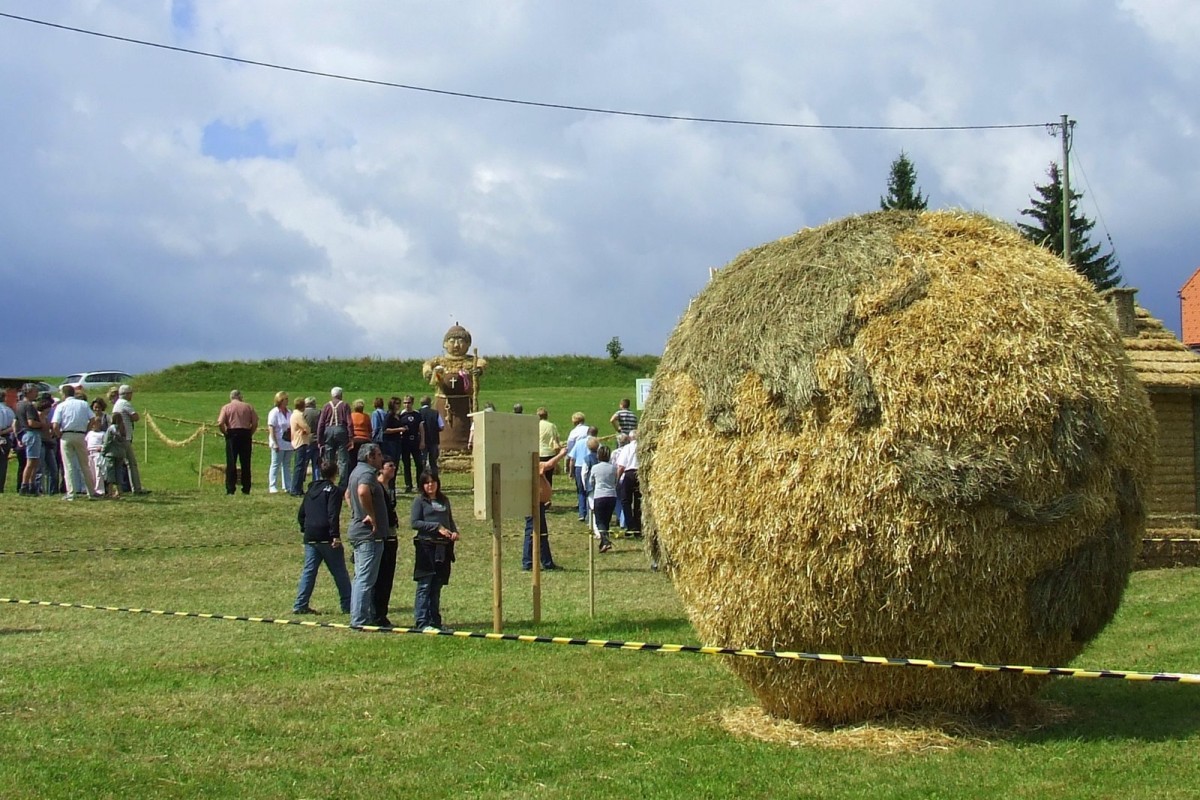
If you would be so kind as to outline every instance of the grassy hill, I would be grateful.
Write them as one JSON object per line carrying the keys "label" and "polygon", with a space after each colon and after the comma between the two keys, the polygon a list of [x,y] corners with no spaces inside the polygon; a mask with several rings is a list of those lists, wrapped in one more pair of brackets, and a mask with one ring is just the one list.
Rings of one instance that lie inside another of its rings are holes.
{"label": "grassy hill", "polygon": [[[288,358],[257,361],[212,362],[200,361],[170,367],[158,372],[139,375],[135,385],[139,392],[189,392],[240,389],[244,392],[273,392],[285,386],[408,387],[419,392],[424,383],[421,377],[422,360],[346,359],[313,360]],[[650,377],[658,366],[659,356],[623,356],[618,360],[572,355],[526,357],[504,356],[487,357],[488,364],[483,385],[489,390],[502,391],[531,387],[594,387],[631,386],[637,378]]]}

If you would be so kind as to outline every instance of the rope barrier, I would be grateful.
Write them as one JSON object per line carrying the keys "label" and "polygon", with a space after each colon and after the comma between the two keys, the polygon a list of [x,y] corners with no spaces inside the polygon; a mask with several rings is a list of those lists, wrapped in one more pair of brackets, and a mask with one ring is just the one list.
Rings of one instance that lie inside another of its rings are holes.
{"label": "rope barrier", "polygon": [[302,620],[178,611],[19,599],[0,597],[0,603],[45,607],[93,610],[171,617],[196,618],[394,634],[411,634],[541,644],[550,644],[648,652],[680,653],[797,661],[886,666],[899,666],[992,673],[1004,673],[1038,677],[1050,676],[1077,679],[1111,679],[1144,682],[1163,682],[1200,685],[1200,674],[1168,672],[1151,673],[1126,670],[1090,670],[1070,668],[988,664],[974,662],[815,653],[744,648],[734,648],[578,638],[398,627],[363,626]]}
{"label": "rope barrier", "polygon": [[198,429],[188,437],[182,440],[175,440],[168,437],[164,434],[158,426],[153,416],[147,413],[144,418],[149,427],[161,441],[171,447],[178,448],[184,447],[190,444],[202,435],[208,430],[208,426],[201,422]]}

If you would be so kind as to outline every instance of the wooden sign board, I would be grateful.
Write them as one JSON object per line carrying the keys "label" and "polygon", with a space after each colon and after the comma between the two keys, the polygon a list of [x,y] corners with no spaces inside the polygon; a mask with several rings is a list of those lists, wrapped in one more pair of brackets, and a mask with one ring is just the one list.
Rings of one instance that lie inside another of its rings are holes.
{"label": "wooden sign board", "polygon": [[500,464],[501,492],[499,496],[502,518],[525,518],[530,512],[533,471],[531,455],[538,451],[538,418],[533,415],[503,413],[489,411],[470,414],[474,427],[473,451],[474,507],[475,518],[479,520],[490,519],[492,512],[491,464]]}

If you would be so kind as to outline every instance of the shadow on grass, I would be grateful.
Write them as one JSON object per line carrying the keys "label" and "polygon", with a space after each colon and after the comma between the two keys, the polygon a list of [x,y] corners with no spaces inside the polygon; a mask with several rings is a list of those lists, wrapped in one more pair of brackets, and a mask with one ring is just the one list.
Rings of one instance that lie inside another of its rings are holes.
{"label": "shadow on grass", "polygon": [[[660,643],[689,643],[677,641],[685,630],[690,641],[695,637],[686,621],[679,617],[639,619],[635,622],[593,621],[585,631],[574,626],[568,631],[561,622],[536,624],[529,618],[509,619],[504,620],[504,633],[509,634],[548,636],[569,636],[599,640],[636,641],[642,642],[650,640]],[[450,626],[461,631],[491,632],[491,619],[484,621],[467,621]]]}
{"label": "shadow on grass", "polygon": [[1188,738],[1200,730],[1200,686],[1167,682],[1138,682],[1098,679],[1086,681],[1061,680],[1042,695],[1046,700],[1063,705],[1073,713],[1070,719],[1020,736],[1021,741],[1038,742],[1066,739],[1078,739],[1091,741],[1121,739],[1156,741]]}

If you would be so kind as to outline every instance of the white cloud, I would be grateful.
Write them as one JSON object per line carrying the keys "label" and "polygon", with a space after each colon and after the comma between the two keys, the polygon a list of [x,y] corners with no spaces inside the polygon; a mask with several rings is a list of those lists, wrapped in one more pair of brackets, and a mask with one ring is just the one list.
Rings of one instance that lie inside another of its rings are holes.
{"label": "white cloud", "polygon": [[[607,338],[619,334],[628,352],[656,352],[709,269],[762,242],[839,216],[876,209],[892,158],[903,148],[913,159],[932,204],[971,207],[1014,221],[1059,150],[1042,128],[970,132],[888,132],[780,129],[647,120],[476,101],[232,64],[0,19],[0,87],[20,113],[0,133],[8,189],[0,197],[14,290],[33,290],[36,276],[95,287],[94,303],[120,295],[129,315],[114,355],[135,371],[196,358],[352,355],[423,356],[437,352],[445,327],[457,320],[471,329],[483,353],[587,352],[601,355]],[[567,4],[544,2],[421,4],[363,0],[354,6],[218,0],[195,3],[188,30],[174,29],[167,3],[10,0],[4,10],[80,27],[301,68],[449,90],[582,106],[815,124],[934,125],[1050,122],[1067,112],[1077,121],[1076,155],[1087,177],[1085,210],[1110,228],[1129,279],[1151,310],[1172,322],[1177,288],[1200,260],[1200,237],[1193,225],[1200,201],[1200,163],[1194,106],[1200,12],[1183,2],[1124,2],[1112,7],[1070,0],[1015,7],[1006,3],[745,2]],[[279,157],[218,161],[202,154],[202,131],[215,121],[237,129],[259,120]],[[76,368],[90,344],[78,331],[54,328],[13,370],[52,373]]]}

